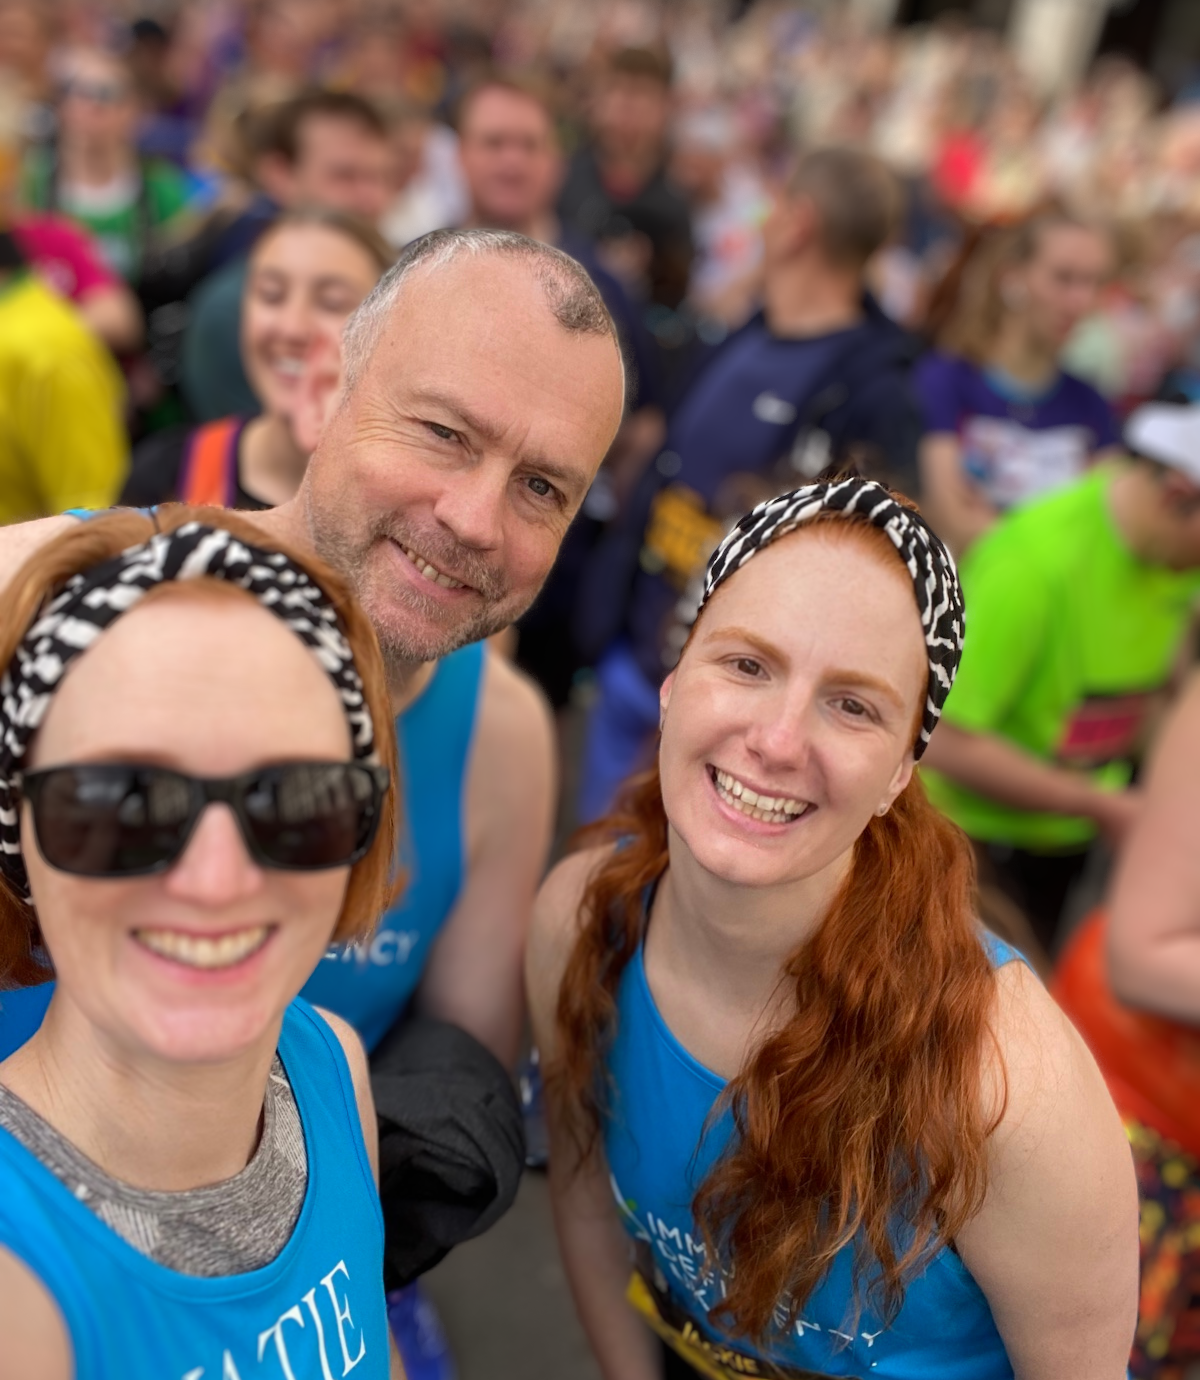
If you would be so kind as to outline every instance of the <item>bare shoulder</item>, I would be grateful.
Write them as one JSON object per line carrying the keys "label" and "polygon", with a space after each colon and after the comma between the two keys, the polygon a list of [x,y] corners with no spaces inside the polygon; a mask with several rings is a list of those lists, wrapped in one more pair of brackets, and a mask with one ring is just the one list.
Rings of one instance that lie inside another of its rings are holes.
{"label": "bare shoulder", "polygon": [[553,752],[553,720],[549,704],[534,681],[504,657],[490,653],[486,655],[477,729],[479,748],[490,750],[505,748],[515,752]]}
{"label": "bare shoulder", "polygon": [[569,854],[549,872],[540,889],[535,904],[526,957],[526,975],[531,1005],[545,1009],[555,1001],[562,975],[583,923],[582,904],[586,888],[598,869],[611,854],[615,845],[606,844]]}
{"label": "bare shoulder", "polygon": [[73,1373],[72,1350],[65,1323],[48,1289],[29,1268],[0,1246],[0,1337],[4,1338],[0,1352],[0,1380],[25,1380],[34,1375],[40,1380],[69,1380]]}
{"label": "bare shoulder", "polygon": [[78,520],[69,516],[57,515],[0,528],[0,590],[7,586],[27,559],[49,542],[75,526]]}
{"label": "bare shoulder", "polygon": [[[548,847],[555,800],[555,733],[550,707],[534,682],[500,655],[486,654],[468,784],[468,815],[472,847],[531,835],[537,838],[539,848]],[[538,869],[544,864],[544,851],[539,857]]]}
{"label": "bare shoulder", "polygon": [[361,1103],[363,1089],[369,1089],[369,1069],[367,1055],[362,1040],[355,1029],[343,1018],[323,1007],[317,1007],[317,1013],[329,1026],[338,1040],[345,1055],[355,1089]]}
{"label": "bare shoulder", "polygon": [[1128,1149],[1120,1121],[1098,1068],[1086,1044],[1036,976],[1022,962],[1013,961],[997,970],[997,998],[993,1026],[997,1045],[985,1067],[985,1085],[1004,1111],[993,1142],[994,1169],[1001,1174],[1016,1172],[1033,1157],[1054,1160],[1062,1152],[1064,1167],[1079,1165],[1075,1148],[1085,1124],[1095,1129],[1090,1150],[1103,1158],[1106,1147],[1127,1159]]}

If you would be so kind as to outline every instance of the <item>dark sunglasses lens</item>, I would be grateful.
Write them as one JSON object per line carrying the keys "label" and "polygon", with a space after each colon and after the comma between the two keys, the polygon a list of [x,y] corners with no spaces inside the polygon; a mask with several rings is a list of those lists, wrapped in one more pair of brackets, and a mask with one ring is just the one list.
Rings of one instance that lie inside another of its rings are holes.
{"label": "dark sunglasses lens", "polygon": [[361,856],[373,836],[380,792],[372,775],[365,767],[341,763],[276,766],[262,772],[247,786],[242,801],[247,827],[264,859],[277,866],[290,869],[318,869],[349,864]]}
{"label": "dark sunglasses lens", "polygon": [[65,768],[47,773],[35,798],[33,812],[39,848],[48,864],[63,871],[92,876],[132,875],[154,871],[178,856],[186,839],[191,812],[190,792],[185,779],[171,772],[150,768],[98,766]]}

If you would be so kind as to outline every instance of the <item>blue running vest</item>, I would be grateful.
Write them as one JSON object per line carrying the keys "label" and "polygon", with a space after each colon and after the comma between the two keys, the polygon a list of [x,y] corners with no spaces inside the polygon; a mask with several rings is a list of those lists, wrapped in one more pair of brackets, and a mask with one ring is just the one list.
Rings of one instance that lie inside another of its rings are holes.
{"label": "blue running vest", "polygon": [[477,642],[441,660],[423,694],[396,719],[402,802],[397,858],[406,875],[406,887],[398,905],[387,911],[373,937],[361,943],[331,948],[301,992],[305,999],[340,1015],[355,1027],[371,1051],[406,1008],[421,978],[432,945],[458,899],[465,870],[465,802],[467,771],[486,659],[485,646]]}
{"label": "blue running vest", "polygon": [[[361,944],[332,947],[301,992],[313,1004],[331,1010],[354,1025],[369,1050],[373,1049],[405,1008],[419,982],[432,944],[459,898],[465,870],[464,834],[467,772],[486,660],[484,644],[472,644],[441,660],[423,694],[395,720],[402,796],[398,862],[406,871],[407,883],[399,904],[387,912],[371,939]],[[0,994],[0,1059],[6,1058],[39,1027],[53,991],[53,982]]]}
{"label": "blue running vest", "polygon": [[152,1262],[107,1226],[7,1131],[0,1130],[0,1243],[31,1269],[54,1297],[70,1335],[76,1380],[326,1380],[353,1374],[354,1380],[387,1380],[390,1365],[382,1278],[383,1226],[349,1069],[335,1034],[307,1003],[297,1000],[286,1011],[277,1048],[296,1098],[308,1156],[308,1181],[302,1211],[291,1237],[275,1261],[248,1273],[215,1278],[190,1277]]}
{"label": "blue running vest", "polygon": [[[612,1187],[624,1227],[634,1241],[637,1270],[629,1291],[631,1300],[663,1335],[683,1335],[702,1374],[729,1378],[755,1376],[816,1380],[820,1377],[854,1377],[858,1380],[1012,1380],[1013,1371],[984,1295],[960,1258],[943,1248],[908,1287],[901,1311],[888,1330],[868,1309],[852,1324],[851,1246],[841,1251],[791,1330],[767,1350],[721,1337],[707,1322],[706,1311],[717,1302],[719,1286],[705,1276],[703,1246],[691,1212],[692,1197],[735,1131],[727,1109],[703,1139],[706,1122],[726,1082],[698,1062],[675,1038],[653,1002],[640,946],[619,981],[616,1036],[607,1061],[613,1092],[604,1140]],[[1021,955],[989,934],[985,946],[997,967]]]}

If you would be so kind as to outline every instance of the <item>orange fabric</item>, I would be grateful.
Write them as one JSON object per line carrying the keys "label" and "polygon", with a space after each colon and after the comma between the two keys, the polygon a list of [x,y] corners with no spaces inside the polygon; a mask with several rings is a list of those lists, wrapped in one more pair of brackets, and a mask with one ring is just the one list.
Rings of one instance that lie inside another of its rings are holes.
{"label": "orange fabric", "polygon": [[1105,951],[1107,916],[1100,910],[1088,917],[1068,943],[1051,983],[1051,992],[1088,1043],[1104,1075],[1112,1095],[1122,1115],[1142,1123],[1196,1156],[1200,1154],[1200,1029],[1131,1009],[1115,1000],[1108,981]]}
{"label": "orange fabric", "polygon": [[235,490],[233,471],[236,465],[236,456],[233,452],[233,444],[241,424],[239,417],[230,417],[204,424],[192,436],[179,496],[181,502],[193,505],[232,506]]}

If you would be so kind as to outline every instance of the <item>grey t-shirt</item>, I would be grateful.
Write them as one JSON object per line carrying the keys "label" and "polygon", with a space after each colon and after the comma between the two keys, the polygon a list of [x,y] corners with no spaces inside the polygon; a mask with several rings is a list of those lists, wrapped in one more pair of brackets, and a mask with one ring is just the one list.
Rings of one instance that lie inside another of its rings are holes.
{"label": "grey t-shirt", "polygon": [[15,1094],[0,1084],[0,1123],[98,1217],[140,1253],[171,1270],[194,1276],[219,1277],[248,1272],[270,1263],[287,1244],[300,1213],[307,1183],[307,1159],[303,1132],[295,1099],[281,1061],[276,1055],[268,1081],[260,1143],[247,1166],[234,1177],[213,1185],[175,1193],[138,1189],[107,1174]]}

